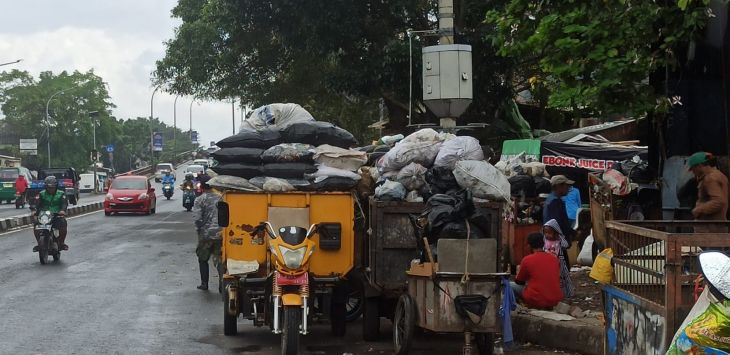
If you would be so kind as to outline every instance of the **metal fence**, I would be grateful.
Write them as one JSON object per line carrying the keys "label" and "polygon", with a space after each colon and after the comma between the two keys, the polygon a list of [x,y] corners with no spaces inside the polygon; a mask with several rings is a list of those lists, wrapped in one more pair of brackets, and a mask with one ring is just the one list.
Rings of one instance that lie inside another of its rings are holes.
{"label": "metal fence", "polygon": [[607,247],[613,250],[614,279],[611,285],[638,298],[643,307],[665,318],[667,336],[673,335],[694,304],[695,281],[701,270],[698,257],[701,252],[711,250],[730,250],[730,222],[654,221],[606,221],[608,233]]}

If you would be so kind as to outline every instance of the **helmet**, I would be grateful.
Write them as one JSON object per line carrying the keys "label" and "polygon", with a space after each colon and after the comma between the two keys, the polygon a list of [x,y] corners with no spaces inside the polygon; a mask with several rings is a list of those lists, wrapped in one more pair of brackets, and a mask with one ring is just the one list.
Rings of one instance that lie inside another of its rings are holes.
{"label": "helmet", "polygon": [[193,174],[191,173],[186,173],[185,178],[187,180],[192,180],[193,178]]}
{"label": "helmet", "polygon": [[49,187],[56,187],[59,185],[55,176],[47,176],[44,181],[46,186]]}

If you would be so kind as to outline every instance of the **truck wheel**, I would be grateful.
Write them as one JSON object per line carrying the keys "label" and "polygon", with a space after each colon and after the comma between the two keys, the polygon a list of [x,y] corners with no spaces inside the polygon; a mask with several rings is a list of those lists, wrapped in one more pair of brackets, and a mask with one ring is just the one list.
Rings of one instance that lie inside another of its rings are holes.
{"label": "truck wheel", "polygon": [[224,292],[223,295],[224,320],[224,335],[228,336],[232,336],[237,335],[237,316],[232,316],[228,314],[228,305],[230,301],[228,294],[228,292]]}
{"label": "truck wheel", "polygon": [[378,339],[380,331],[379,299],[376,296],[371,298],[364,298],[363,311],[363,338],[367,341],[374,341]]}
{"label": "truck wheel", "polygon": [[302,321],[301,308],[297,306],[283,306],[284,313],[283,320],[283,330],[281,336],[281,347],[283,355],[299,355],[300,331],[301,320]]}
{"label": "truck wheel", "polygon": [[396,308],[393,320],[393,337],[394,351],[396,355],[404,355],[409,353],[413,340],[416,324],[416,313],[414,301],[412,299],[408,294],[403,294],[399,299]]}

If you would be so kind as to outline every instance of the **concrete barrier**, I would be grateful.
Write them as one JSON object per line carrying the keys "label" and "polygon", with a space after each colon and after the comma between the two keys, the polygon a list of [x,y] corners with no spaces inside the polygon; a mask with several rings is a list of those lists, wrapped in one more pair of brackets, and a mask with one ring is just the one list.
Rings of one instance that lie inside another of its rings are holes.
{"label": "concrete barrier", "polygon": [[[32,220],[30,213],[26,216],[18,216],[2,219],[0,219],[0,232],[3,232],[22,227],[27,226],[32,224]],[[69,207],[67,210],[67,216],[70,217],[81,215],[87,213],[98,211],[103,209],[103,202],[96,202],[77,206]]]}

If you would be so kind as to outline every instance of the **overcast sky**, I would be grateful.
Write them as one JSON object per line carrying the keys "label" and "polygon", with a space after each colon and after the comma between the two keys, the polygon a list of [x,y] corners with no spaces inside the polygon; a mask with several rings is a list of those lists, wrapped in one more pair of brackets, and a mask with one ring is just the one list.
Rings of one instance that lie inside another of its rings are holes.
{"label": "overcast sky", "polygon": [[[29,71],[35,77],[42,71],[51,70],[55,73],[65,70],[70,71],[78,70],[84,72],[92,69],[108,83],[112,101],[117,107],[113,113],[118,118],[148,117],[150,113],[150,99],[153,89],[150,83],[150,74],[154,68],[155,61],[164,55],[163,41],[171,38],[178,21],[171,18],[169,13],[178,0],[28,0],[22,1],[0,0],[0,63],[23,59],[21,63],[1,68],[5,70],[16,69]],[[207,145],[230,135],[232,131],[231,105],[219,102],[201,102],[193,105],[193,129],[200,131],[202,145]],[[158,92],[154,99],[155,115],[172,126],[174,96]],[[191,97],[180,97],[177,103],[178,126],[185,130],[189,129],[189,112]],[[240,110],[236,111],[236,118],[240,121]]]}

